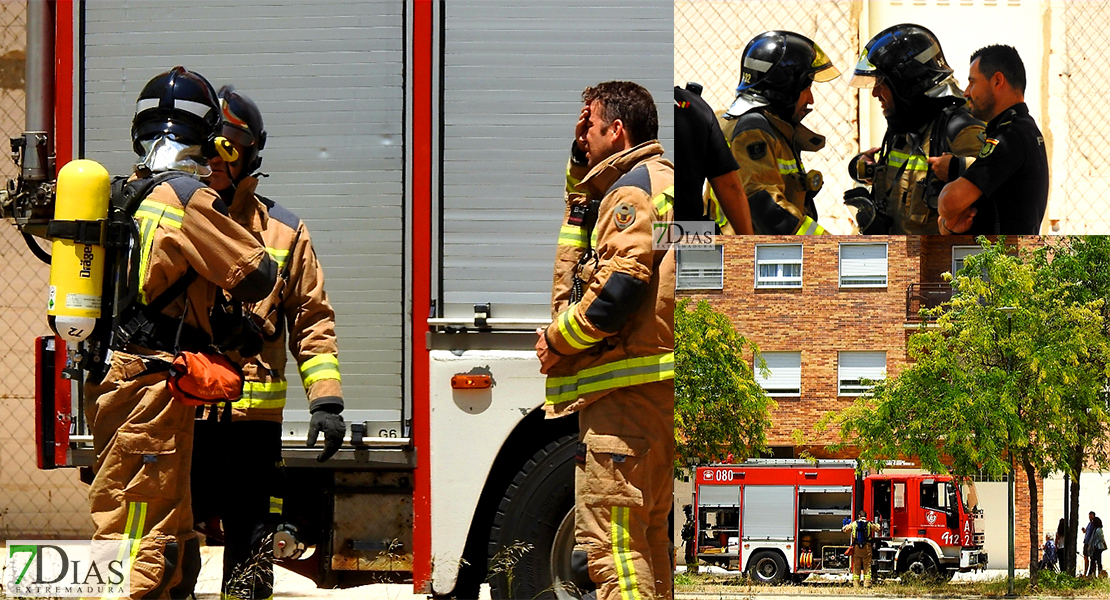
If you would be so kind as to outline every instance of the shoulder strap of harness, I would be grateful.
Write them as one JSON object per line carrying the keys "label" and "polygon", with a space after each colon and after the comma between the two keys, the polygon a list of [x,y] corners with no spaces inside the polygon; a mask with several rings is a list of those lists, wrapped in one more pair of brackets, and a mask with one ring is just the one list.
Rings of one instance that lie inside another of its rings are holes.
{"label": "shoulder strap of harness", "polygon": [[132,242],[138,243],[139,237],[138,227],[134,220],[135,213],[154,188],[163,183],[169,183],[184,206],[195,191],[203,187],[203,183],[183,172],[169,171],[145,178],[128,181],[124,178],[116,178],[111,186],[110,221],[117,225],[119,242],[124,242],[117,257],[114,281],[110,281],[106,277],[105,285],[114,288],[105,292],[111,293],[116,307],[112,325],[112,346],[118,348],[125,346],[139,333],[149,338],[155,334],[154,327],[161,313],[172,301],[181,296],[198,275],[192,268],[144,307],[137,302],[139,283],[139,252],[134,251]]}

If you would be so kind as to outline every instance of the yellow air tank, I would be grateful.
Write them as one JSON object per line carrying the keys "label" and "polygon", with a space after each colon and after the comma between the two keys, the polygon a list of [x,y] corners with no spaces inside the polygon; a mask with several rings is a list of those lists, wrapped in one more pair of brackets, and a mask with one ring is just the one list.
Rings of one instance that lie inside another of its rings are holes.
{"label": "yellow air tank", "polygon": [[[87,339],[101,313],[105,255],[105,250],[100,244],[84,244],[71,239],[58,238],[53,240],[48,305],[48,320],[53,330],[66,341],[74,345]],[[105,168],[95,161],[81,159],[68,162],[58,173],[54,220],[59,221],[104,221],[107,217],[110,194],[110,177]]]}

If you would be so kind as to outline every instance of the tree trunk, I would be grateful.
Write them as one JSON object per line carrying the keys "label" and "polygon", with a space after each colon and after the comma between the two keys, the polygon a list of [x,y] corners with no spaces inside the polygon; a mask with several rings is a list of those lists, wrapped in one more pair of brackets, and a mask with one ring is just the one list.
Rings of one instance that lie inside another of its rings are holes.
{"label": "tree trunk", "polygon": [[1079,512],[1080,477],[1085,459],[1083,445],[1077,445],[1073,450],[1072,468],[1073,472],[1070,488],[1069,498],[1070,502],[1069,515],[1069,521],[1067,525],[1065,554],[1068,559],[1066,572],[1074,576],[1076,572],[1078,563],[1078,530],[1081,516]]}
{"label": "tree trunk", "polygon": [[1031,589],[1036,589],[1038,577],[1039,543],[1039,524],[1038,487],[1035,469],[1030,461],[1023,457],[1021,462],[1026,475],[1030,497],[1030,517],[1029,530],[1030,548],[1029,560],[1030,582]]}

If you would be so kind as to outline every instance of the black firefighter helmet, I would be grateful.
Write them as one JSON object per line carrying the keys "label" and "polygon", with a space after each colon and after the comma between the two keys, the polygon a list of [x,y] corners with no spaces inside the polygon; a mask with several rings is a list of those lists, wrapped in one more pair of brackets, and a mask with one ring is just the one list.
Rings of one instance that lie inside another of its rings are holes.
{"label": "black firefighter helmet", "polygon": [[737,95],[746,99],[750,105],[768,105],[773,108],[792,111],[802,92],[814,82],[827,82],[839,76],[840,72],[817,44],[808,38],[794,32],[777,30],[760,33],[747,44],[742,57],[741,79],[736,91]]}
{"label": "black firefighter helmet", "polygon": [[178,66],[156,76],[146,84],[138,98],[131,131],[134,151],[141,156],[145,153],[141,143],[164,135],[184,144],[201,146],[205,156],[210,157],[215,153],[214,141],[221,121],[219,103],[214,88],[204,77]]}
{"label": "black firefighter helmet", "polygon": [[241,171],[240,179],[254,173],[260,168],[262,161],[260,153],[265,147],[267,137],[261,113],[257,106],[250,98],[238,91],[232,85],[224,85],[218,92],[221,105],[223,121],[221,132],[222,136],[239,144],[245,148],[245,155],[242,159],[244,167]]}
{"label": "black firefighter helmet", "polygon": [[897,99],[908,102],[921,95],[935,95],[939,91],[946,91],[951,86],[940,86],[953,76],[953,70],[945,60],[938,38],[928,28],[913,24],[900,24],[888,28],[874,36],[866,45],[849,83],[852,87],[865,88],[873,87],[885,81]]}

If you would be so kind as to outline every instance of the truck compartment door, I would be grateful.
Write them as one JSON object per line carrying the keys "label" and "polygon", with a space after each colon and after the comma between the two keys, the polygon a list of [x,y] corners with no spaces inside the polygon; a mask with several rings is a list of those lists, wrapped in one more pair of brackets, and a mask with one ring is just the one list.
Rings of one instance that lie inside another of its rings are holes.
{"label": "truck compartment door", "polygon": [[744,488],[743,501],[743,540],[768,540],[793,541],[796,533],[796,492],[794,486],[755,486],[749,485]]}

